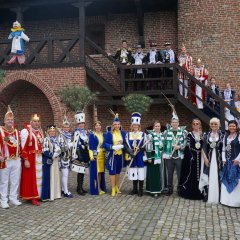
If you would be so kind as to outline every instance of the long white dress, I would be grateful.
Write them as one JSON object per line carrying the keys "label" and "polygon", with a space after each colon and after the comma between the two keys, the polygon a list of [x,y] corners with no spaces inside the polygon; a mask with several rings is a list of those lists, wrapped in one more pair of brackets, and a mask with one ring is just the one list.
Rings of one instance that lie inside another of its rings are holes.
{"label": "long white dress", "polygon": [[[57,153],[61,152],[60,147],[57,145],[55,145],[54,150],[53,160],[53,164],[51,165],[50,172],[50,200],[52,200],[56,199],[61,198],[61,185],[60,178],[59,161],[60,161],[59,154]],[[56,154],[56,158],[55,156]]]}
{"label": "long white dress", "polygon": [[[205,187],[206,188],[208,188],[208,194],[207,202],[209,203],[218,204],[220,195],[219,192],[219,180],[220,160],[220,156],[222,149],[222,135],[220,131],[219,131],[217,135],[213,136],[211,132],[205,135],[204,140],[201,164],[201,170],[199,184],[199,188],[201,192],[206,191]],[[209,172],[207,173],[205,167],[203,158],[204,154],[209,160],[209,169],[208,167]]]}

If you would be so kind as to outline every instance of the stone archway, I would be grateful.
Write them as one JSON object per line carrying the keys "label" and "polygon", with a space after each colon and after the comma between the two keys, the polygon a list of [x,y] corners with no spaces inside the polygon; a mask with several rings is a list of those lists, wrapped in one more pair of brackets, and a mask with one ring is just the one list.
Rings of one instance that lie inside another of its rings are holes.
{"label": "stone archway", "polygon": [[[15,114],[16,114],[16,122],[19,128],[21,128],[24,122],[28,122],[31,114],[35,112],[41,114],[42,118],[43,127],[50,123],[57,123],[61,121],[61,108],[60,103],[57,97],[53,91],[46,83],[42,81],[34,75],[30,73],[26,72],[19,71],[14,73],[13,73],[6,76],[4,83],[0,85],[1,100],[2,98],[6,104],[11,104]],[[6,110],[2,104],[0,107],[1,118],[2,120]]]}

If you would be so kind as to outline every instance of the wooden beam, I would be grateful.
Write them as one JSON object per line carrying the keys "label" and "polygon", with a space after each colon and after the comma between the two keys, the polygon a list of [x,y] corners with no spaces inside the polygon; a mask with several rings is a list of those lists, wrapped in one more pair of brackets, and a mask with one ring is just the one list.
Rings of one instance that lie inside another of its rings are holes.
{"label": "wooden beam", "polygon": [[[79,1],[77,0],[46,0],[42,0],[37,2],[32,0],[30,1],[21,1],[21,6],[25,7],[40,6],[45,5],[49,5],[69,3],[69,4],[76,3]],[[0,8],[15,8],[19,6],[19,1],[15,1],[17,2],[5,3],[0,4]]]}
{"label": "wooden beam", "polygon": [[141,0],[134,0],[135,6],[136,6],[137,14],[138,34],[139,32],[139,44],[143,45],[141,46],[144,47],[145,47],[144,29],[144,15],[143,11],[142,4]]}
{"label": "wooden beam", "polygon": [[85,66],[85,37],[86,33],[85,26],[85,11],[86,5],[85,0],[80,0],[76,3],[72,4],[74,6],[78,8],[79,10],[79,23],[80,41],[80,64],[81,66]]}

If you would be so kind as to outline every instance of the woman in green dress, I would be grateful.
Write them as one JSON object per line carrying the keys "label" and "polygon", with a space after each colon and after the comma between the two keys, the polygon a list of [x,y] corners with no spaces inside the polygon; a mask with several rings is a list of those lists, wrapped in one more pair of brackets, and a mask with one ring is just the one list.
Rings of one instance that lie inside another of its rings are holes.
{"label": "woman in green dress", "polygon": [[153,126],[153,130],[149,131],[149,133],[147,137],[148,139],[148,143],[146,147],[147,156],[148,160],[147,166],[146,187],[146,191],[156,197],[160,194],[166,192],[167,190],[167,175],[166,166],[164,161],[162,158],[162,154],[164,142],[164,137],[160,130],[161,130],[161,125],[159,121],[155,121]]}

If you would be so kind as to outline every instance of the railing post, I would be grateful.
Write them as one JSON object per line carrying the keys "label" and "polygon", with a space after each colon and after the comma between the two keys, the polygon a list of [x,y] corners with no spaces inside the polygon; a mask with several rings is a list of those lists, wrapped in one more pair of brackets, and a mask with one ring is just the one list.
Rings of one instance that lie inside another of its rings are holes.
{"label": "railing post", "polygon": [[173,70],[173,89],[175,96],[176,98],[177,96],[178,88],[177,73],[177,69],[174,63]]}
{"label": "railing post", "polygon": [[85,0],[80,0],[76,3],[72,4],[74,6],[78,8],[79,10],[79,24],[80,42],[80,64],[81,66],[85,66],[85,6]]}
{"label": "railing post", "polygon": [[120,74],[121,88],[122,91],[125,92],[125,69],[121,67],[118,69],[120,70]]}
{"label": "railing post", "polygon": [[52,38],[48,38],[47,40],[48,44],[48,64],[52,64],[53,62],[53,39]]}
{"label": "railing post", "polygon": [[225,131],[225,106],[224,108],[223,104],[220,103],[220,122],[222,131]]}

